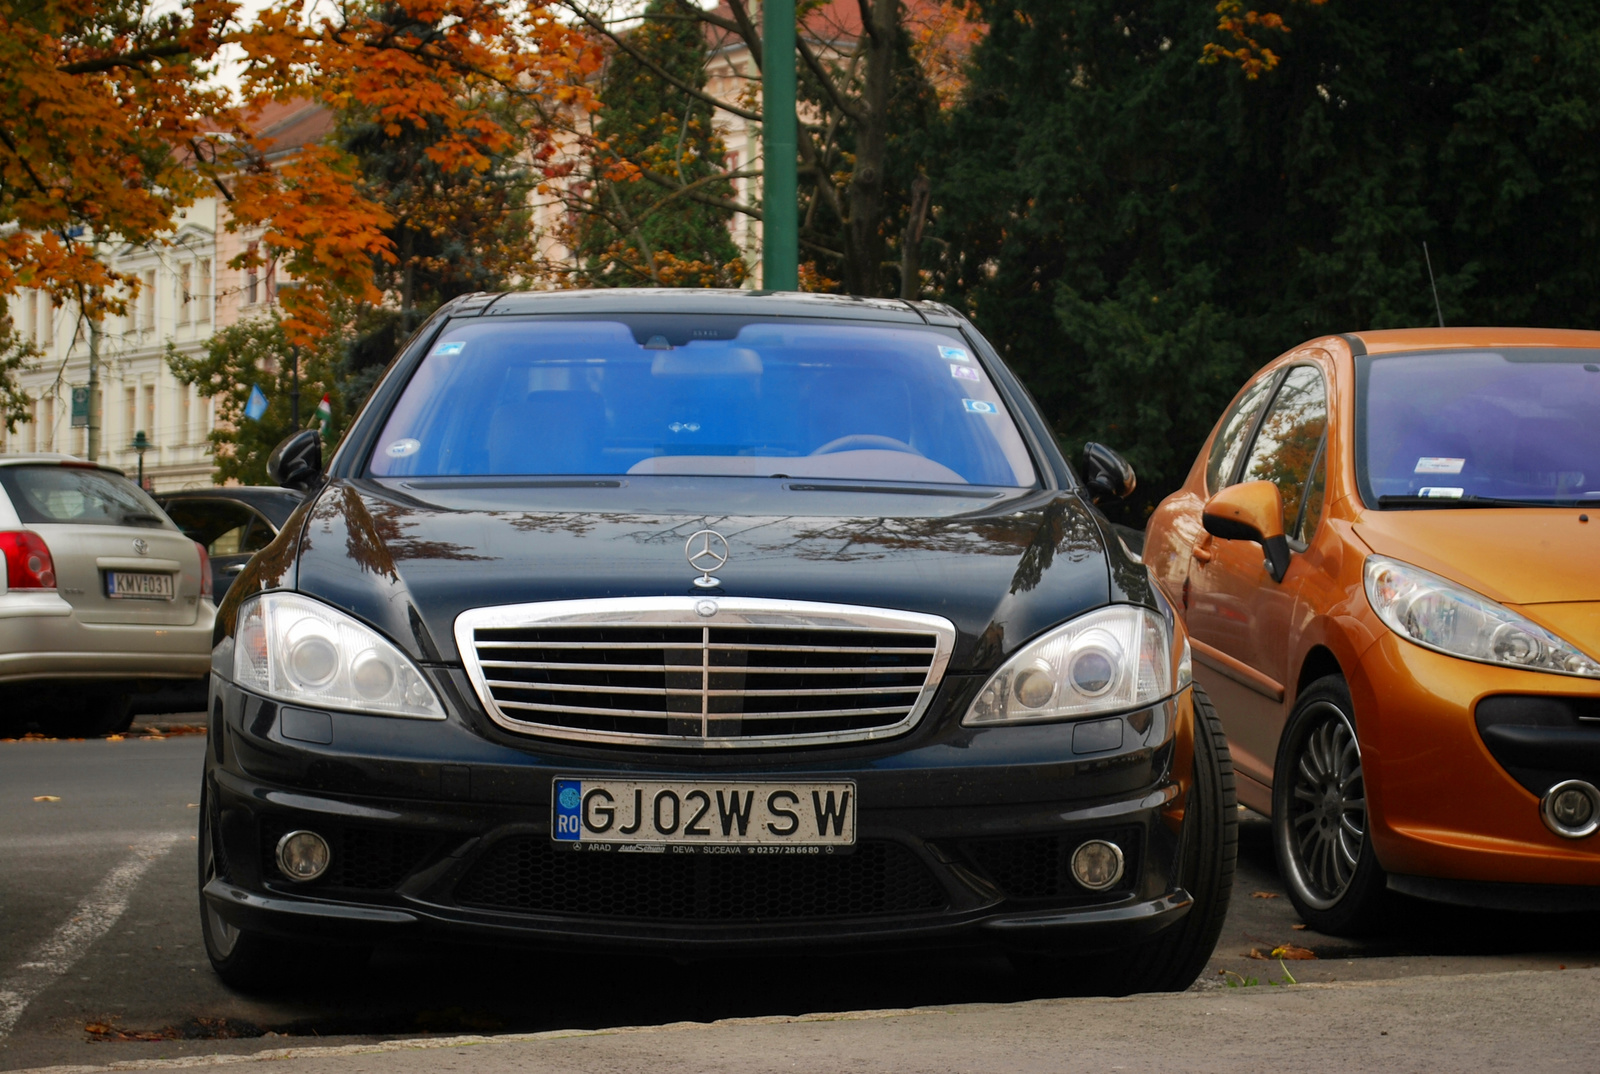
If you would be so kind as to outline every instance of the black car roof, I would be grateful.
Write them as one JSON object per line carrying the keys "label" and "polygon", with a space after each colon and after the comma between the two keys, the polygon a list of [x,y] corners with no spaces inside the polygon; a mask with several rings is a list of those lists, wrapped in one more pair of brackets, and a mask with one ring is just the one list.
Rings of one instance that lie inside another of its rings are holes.
{"label": "black car roof", "polygon": [[281,527],[305,497],[303,493],[278,487],[264,486],[222,486],[209,488],[182,490],[157,494],[153,497],[164,507],[169,503],[182,500],[231,501],[247,505],[263,514],[276,526]]}
{"label": "black car roof", "polygon": [[721,289],[602,288],[587,290],[532,292],[480,293],[463,296],[439,312],[455,316],[663,313],[817,317],[922,323],[954,324],[959,318],[952,309],[939,303],[842,295]]}

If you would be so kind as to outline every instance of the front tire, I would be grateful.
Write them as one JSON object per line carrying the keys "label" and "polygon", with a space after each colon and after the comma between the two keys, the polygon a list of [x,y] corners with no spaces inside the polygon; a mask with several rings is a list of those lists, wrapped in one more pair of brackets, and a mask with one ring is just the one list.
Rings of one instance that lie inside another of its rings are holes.
{"label": "front tire", "polygon": [[1386,877],[1376,858],[1369,834],[1369,814],[1359,742],[1348,685],[1342,676],[1332,675],[1316,681],[1300,696],[1285,728],[1274,767],[1272,825],[1275,852],[1290,899],[1304,921],[1314,929],[1330,935],[1357,936],[1378,927],[1387,909]]}
{"label": "front tire", "polygon": [[1050,979],[1039,982],[1056,989],[1085,987],[1092,994],[1119,996],[1147,992],[1181,992],[1193,984],[1212,955],[1227,916],[1235,875],[1238,824],[1234,774],[1225,732],[1205,691],[1197,684],[1192,687],[1195,726],[1193,784],[1186,807],[1178,878],[1193,900],[1190,910],[1179,923],[1129,948],[1086,959],[1013,955],[1013,961],[1030,976]]}

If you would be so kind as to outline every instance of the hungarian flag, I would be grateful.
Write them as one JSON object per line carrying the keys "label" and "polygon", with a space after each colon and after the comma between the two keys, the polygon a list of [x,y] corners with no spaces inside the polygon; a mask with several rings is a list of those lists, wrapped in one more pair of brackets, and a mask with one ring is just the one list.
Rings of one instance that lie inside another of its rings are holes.
{"label": "hungarian flag", "polygon": [[321,423],[322,428],[325,430],[331,420],[331,407],[330,396],[325,394],[314,412],[314,418]]}

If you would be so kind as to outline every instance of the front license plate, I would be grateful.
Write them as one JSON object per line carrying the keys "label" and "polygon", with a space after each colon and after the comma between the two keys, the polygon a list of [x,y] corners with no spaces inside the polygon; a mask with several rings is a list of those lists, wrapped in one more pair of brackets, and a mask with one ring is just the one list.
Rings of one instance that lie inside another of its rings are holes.
{"label": "front license plate", "polygon": [[749,783],[559,779],[554,780],[552,830],[556,844],[583,849],[659,852],[776,853],[829,853],[855,844],[857,797],[854,782]]}
{"label": "front license plate", "polygon": [[174,596],[174,577],[170,574],[118,572],[107,572],[107,596],[113,599],[171,600]]}

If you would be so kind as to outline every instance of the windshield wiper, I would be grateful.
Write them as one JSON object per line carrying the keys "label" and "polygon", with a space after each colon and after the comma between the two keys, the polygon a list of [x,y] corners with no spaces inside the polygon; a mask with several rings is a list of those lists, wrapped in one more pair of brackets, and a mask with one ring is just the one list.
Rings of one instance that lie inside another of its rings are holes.
{"label": "windshield wiper", "polygon": [[131,522],[160,525],[165,524],[165,518],[146,512],[137,512],[135,513],[124,513],[120,515],[119,524],[123,524]]}
{"label": "windshield wiper", "polygon": [[1378,497],[1379,508],[1395,507],[1451,508],[1456,507],[1479,508],[1518,507],[1576,507],[1586,505],[1587,501],[1568,499],[1513,499],[1465,495],[1457,497],[1404,495],[1386,495]]}

